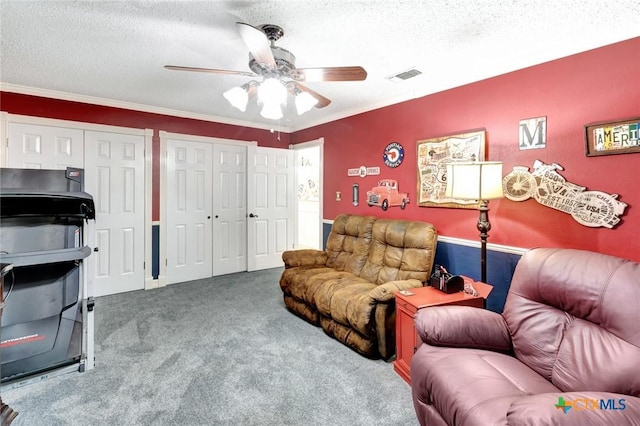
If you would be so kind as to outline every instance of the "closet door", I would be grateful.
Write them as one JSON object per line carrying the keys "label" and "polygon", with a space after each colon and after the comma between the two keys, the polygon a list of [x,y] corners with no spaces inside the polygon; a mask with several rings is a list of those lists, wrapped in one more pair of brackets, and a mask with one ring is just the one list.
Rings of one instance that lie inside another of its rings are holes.
{"label": "closet door", "polygon": [[99,296],[144,288],[145,226],[145,168],[144,135],[135,129],[129,134],[94,131],[55,125],[8,122],[9,141],[8,146],[7,167],[49,169],[63,169],[67,167],[84,168],[85,191],[93,196],[96,207],[95,233],[84,236],[89,246],[99,248],[86,261],[90,287],[88,295]]}
{"label": "closet door", "polygon": [[212,221],[213,233],[213,276],[243,271],[247,270],[246,244],[247,232],[246,234],[247,218],[246,199],[247,149],[245,145],[217,144],[213,144],[213,182],[212,186],[213,198],[213,217]]}
{"label": "closet door", "polygon": [[294,150],[258,147],[249,150],[248,187],[248,248],[247,255],[249,271],[279,267],[283,266],[282,255],[284,251],[294,248],[295,198],[295,175]]}
{"label": "closet door", "polygon": [[69,167],[84,168],[84,139],[83,130],[71,128],[47,126],[34,124],[14,123],[9,122],[8,127],[8,146],[7,167],[14,168],[45,169],[65,169]]}
{"label": "closet door", "polygon": [[212,277],[212,193],[211,189],[212,169],[212,144],[203,142],[174,139],[167,139],[166,171],[166,186],[167,266],[167,284]]}
{"label": "closet door", "polygon": [[89,236],[90,245],[99,249],[88,258],[90,278],[95,296],[99,296],[135,290],[144,289],[145,219],[145,181],[144,136],[91,131],[85,131],[85,189],[93,196],[96,209],[96,217],[93,235]]}

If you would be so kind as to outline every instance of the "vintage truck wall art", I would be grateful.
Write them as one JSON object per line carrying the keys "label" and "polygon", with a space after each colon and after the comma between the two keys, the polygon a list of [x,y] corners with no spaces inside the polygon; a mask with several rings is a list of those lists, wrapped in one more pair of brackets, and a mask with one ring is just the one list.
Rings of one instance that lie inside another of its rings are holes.
{"label": "vintage truck wall art", "polygon": [[391,179],[383,179],[378,182],[378,185],[374,187],[369,191],[367,193],[367,202],[369,206],[380,206],[385,212],[389,207],[398,206],[403,210],[409,202],[409,198],[408,193],[402,193],[398,192],[398,181]]}

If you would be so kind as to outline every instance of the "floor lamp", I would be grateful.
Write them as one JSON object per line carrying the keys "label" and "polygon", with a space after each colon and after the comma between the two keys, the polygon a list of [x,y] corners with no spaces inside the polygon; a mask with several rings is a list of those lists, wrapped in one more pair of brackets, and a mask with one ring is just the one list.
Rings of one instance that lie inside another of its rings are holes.
{"label": "floor lamp", "polygon": [[489,231],[491,227],[488,214],[488,200],[502,198],[503,194],[502,187],[502,162],[463,162],[447,164],[447,183],[446,196],[456,200],[477,200],[479,204],[479,216],[477,228],[480,233],[481,249],[481,281],[486,283],[486,245]]}

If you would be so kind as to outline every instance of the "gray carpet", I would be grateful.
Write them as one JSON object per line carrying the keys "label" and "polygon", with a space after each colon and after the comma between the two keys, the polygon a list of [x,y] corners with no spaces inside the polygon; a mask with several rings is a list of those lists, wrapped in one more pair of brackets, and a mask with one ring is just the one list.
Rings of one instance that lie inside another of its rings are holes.
{"label": "gray carpet", "polygon": [[158,290],[134,292],[98,298],[96,302],[96,368],[84,373],[71,373],[3,392],[2,400],[20,413],[12,425],[353,425],[417,425],[409,387],[394,371],[391,363],[366,359],[286,310],[277,283],[282,270],[278,268],[259,272],[242,273],[172,285]]}

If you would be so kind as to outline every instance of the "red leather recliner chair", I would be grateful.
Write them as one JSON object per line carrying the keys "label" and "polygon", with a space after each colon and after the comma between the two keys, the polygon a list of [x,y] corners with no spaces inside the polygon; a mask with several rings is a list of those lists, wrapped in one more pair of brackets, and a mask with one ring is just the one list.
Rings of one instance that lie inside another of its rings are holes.
{"label": "red leather recliner chair", "polygon": [[412,359],[411,374],[414,406],[421,425],[640,425],[640,263],[591,252],[568,249],[533,249],[524,254],[515,270],[503,313],[462,306],[433,307],[420,310],[415,318],[416,329],[423,342]]}

